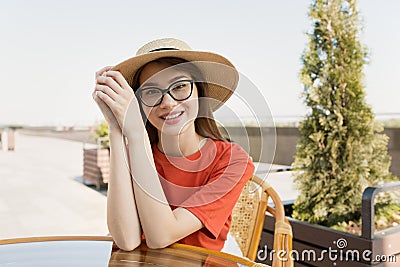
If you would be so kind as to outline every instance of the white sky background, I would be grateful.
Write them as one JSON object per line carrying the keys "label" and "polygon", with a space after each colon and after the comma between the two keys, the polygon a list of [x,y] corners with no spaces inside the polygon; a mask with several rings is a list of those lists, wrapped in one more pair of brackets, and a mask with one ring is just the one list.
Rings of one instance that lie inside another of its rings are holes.
{"label": "white sky background", "polygon": [[[304,115],[306,110],[301,98],[302,87],[298,75],[301,67],[300,56],[306,45],[307,40],[304,33],[311,28],[307,14],[310,1],[303,0],[261,1],[215,1],[211,0],[195,1],[131,1],[75,0],[61,1],[39,0],[35,1],[25,0],[0,1],[0,124],[69,125],[92,124],[103,117],[91,97],[94,84],[94,72],[106,65],[113,65],[132,56],[141,45],[156,38],[175,37],[184,40],[195,49],[220,53],[230,59],[240,71],[258,87],[268,102],[273,115],[278,117]],[[365,68],[367,100],[376,113],[400,113],[399,97],[400,57],[400,0],[365,0],[358,3],[364,22],[363,42],[371,49],[371,64]]]}

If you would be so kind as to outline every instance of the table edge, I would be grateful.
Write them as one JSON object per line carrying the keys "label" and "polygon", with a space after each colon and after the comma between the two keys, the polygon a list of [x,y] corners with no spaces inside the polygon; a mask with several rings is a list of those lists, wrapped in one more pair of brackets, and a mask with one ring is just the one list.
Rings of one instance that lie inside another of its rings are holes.
{"label": "table edge", "polygon": [[112,242],[113,241],[112,237],[106,236],[44,236],[42,237],[28,237],[16,238],[6,239],[0,240],[0,245],[12,244],[25,243],[37,242],[56,241],[108,241]]}

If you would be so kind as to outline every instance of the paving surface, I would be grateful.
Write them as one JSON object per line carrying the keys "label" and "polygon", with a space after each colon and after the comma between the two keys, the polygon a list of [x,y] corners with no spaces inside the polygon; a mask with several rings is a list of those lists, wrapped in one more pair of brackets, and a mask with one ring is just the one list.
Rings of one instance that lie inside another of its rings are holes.
{"label": "paving surface", "polygon": [[[83,142],[86,137],[75,139],[81,141],[74,141],[44,136],[36,136],[31,133],[25,133],[18,132],[16,136],[16,144],[15,151],[0,151],[0,239],[23,237],[63,235],[104,235],[108,233],[106,222],[106,192],[99,192],[90,187],[82,184],[83,158]],[[293,178],[291,172],[272,172],[268,174],[264,171],[270,168],[269,164],[261,164],[257,169],[258,175],[268,180],[284,201],[295,199],[298,193],[293,189],[292,182]],[[288,166],[274,165],[273,168],[284,168]]]}
{"label": "paving surface", "polygon": [[[283,202],[291,202],[295,200],[299,194],[298,190],[295,189],[293,181],[295,177],[293,172],[287,171],[291,166],[263,163],[255,163],[255,174],[261,178],[266,180],[273,187],[280,197]],[[271,199],[268,200],[271,202]]]}
{"label": "paving surface", "polygon": [[23,237],[63,235],[104,235],[108,233],[106,222],[106,196],[81,183],[82,177],[83,161],[82,142],[71,141],[53,138],[25,135],[17,132],[15,151],[0,151],[0,239]]}

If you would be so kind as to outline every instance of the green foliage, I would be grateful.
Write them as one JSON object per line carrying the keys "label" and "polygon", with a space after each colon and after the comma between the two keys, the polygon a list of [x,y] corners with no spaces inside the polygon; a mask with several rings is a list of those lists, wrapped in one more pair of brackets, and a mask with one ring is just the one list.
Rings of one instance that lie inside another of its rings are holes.
{"label": "green foliage", "polygon": [[400,119],[388,119],[390,120],[386,120],[382,121],[383,126],[386,128],[400,128]]}
{"label": "green foliage", "polygon": [[363,67],[367,60],[367,52],[359,40],[361,29],[355,0],[314,0],[311,6],[309,15],[313,23],[312,32],[308,34],[309,40],[308,47],[302,55],[303,67],[301,71],[301,80],[304,86],[304,94],[305,104],[312,110],[299,125],[300,137],[293,166],[301,170],[296,178],[296,182],[301,193],[295,203],[293,216],[301,220],[328,226],[333,226],[345,221],[358,221],[361,215],[361,199],[363,190],[368,186],[384,183],[394,179],[388,170],[391,160],[387,153],[388,137],[380,132],[384,129],[375,120],[370,106],[366,104],[363,81]]}
{"label": "green foliage", "polygon": [[[385,229],[389,227],[396,226],[400,225],[400,206],[398,202],[394,201],[393,194],[381,193],[380,198],[378,202],[375,206],[376,210],[374,220],[376,229],[381,230]],[[331,226],[331,228],[341,231],[349,232],[355,234],[361,235],[361,218],[358,218],[357,221],[342,221],[335,225]],[[383,197],[387,199],[390,198],[390,201],[385,201],[381,198]]]}
{"label": "green foliage", "polygon": [[95,129],[95,141],[101,144],[101,148],[109,148],[108,131],[108,125],[105,121],[98,124]]}

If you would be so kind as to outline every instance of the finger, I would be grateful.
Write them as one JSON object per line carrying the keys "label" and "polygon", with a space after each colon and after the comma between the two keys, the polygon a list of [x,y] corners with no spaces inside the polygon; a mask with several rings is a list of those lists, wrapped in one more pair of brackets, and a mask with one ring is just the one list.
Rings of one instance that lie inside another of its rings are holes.
{"label": "finger", "polygon": [[95,92],[93,95],[93,98],[95,102],[105,117],[108,112],[111,112],[110,108],[107,105],[102,99],[101,100]]}
{"label": "finger", "polygon": [[113,67],[111,66],[106,66],[104,67],[98,71],[96,73],[96,77],[99,76],[103,75],[103,73],[111,69]]}
{"label": "finger", "polygon": [[96,81],[100,84],[104,84],[108,86],[118,94],[122,92],[123,90],[119,84],[111,77],[100,76],[96,78]]}
{"label": "finger", "polygon": [[100,91],[104,93],[109,96],[112,100],[117,101],[119,98],[118,94],[112,89],[108,86],[99,84],[96,84],[95,89],[95,91]]}
{"label": "finger", "polygon": [[103,107],[107,109],[109,109],[109,108],[99,96],[98,97],[97,91],[94,91],[92,94],[92,96],[94,100],[96,103],[100,107],[101,111]]}
{"label": "finger", "polygon": [[104,72],[108,71],[113,67],[111,66],[107,66],[105,67],[104,67],[95,73],[95,77],[97,78],[98,76],[102,76]]}
{"label": "finger", "polygon": [[132,90],[130,86],[123,76],[119,71],[114,71],[110,70],[105,73],[106,76],[111,77],[124,89],[128,89]]}
{"label": "finger", "polygon": [[105,104],[103,100],[100,99],[97,93],[94,93],[93,96],[93,98],[96,103],[99,107],[102,112],[104,108],[109,109],[107,105]]}
{"label": "finger", "polygon": [[101,100],[113,111],[114,108],[113,108],[115,104],[115,101],[110,97],[106,94],[100,91],[96,91],[96,93],[97,97]]}
{"label": "finger", "polygon": [[123,118],[121,115],[122,114],[123,115],[122,109],[120,105],[116,102],[115,102],[106,94],[100,91],[97,91],[96,93],[100,100],[104,102],[113,115],[112,115],[115,119],[118,126],[119,128],[122,124]]}
{"label": "finger", "polygon": [[117,127],[118,128],[120,127],[112,111],[111,110],[103,100],[98,97],[96,93],[94,93],[93,96],[94,100],[102,113],[107,122],[109,126],[113,125]]}

